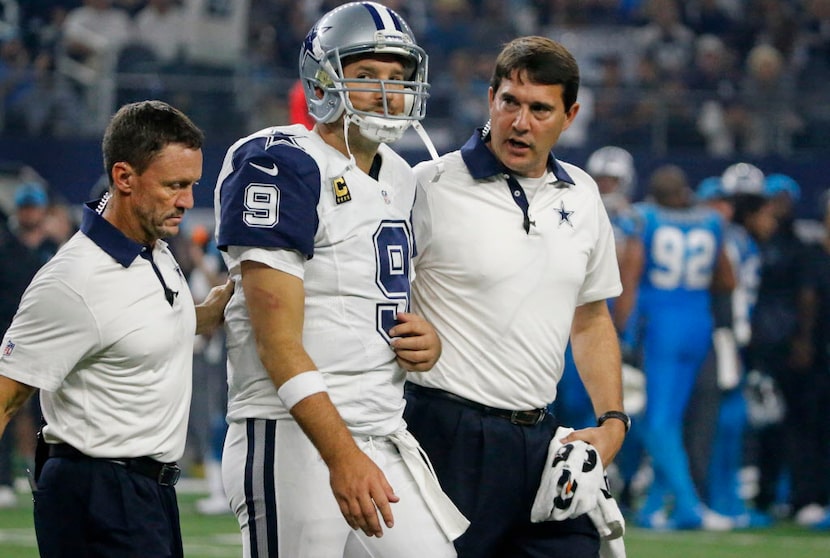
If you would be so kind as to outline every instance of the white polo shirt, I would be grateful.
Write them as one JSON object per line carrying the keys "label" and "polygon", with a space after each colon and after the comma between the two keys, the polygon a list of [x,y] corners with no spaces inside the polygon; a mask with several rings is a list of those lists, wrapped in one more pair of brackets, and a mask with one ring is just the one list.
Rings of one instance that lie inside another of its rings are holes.
{"label": "white polo shirt", "polygon": [[421,385],[439,388],[490,406],[514,410],[544,407],[556,398],[556,384],[562,375],[563,359],[576,306],[620,295],[621,289],[612,229],[594,181],[583,170],[549,156],[548,181],[529,200],[526,219],[520,201],[526,198],[523,189],[509,186],[504,169],[477,133],[459,150],[443,156],[443,174],[433,183],[435,162],[420,163],[415,170],[421,182],[413,220],[417,251],[413,289],[413,308],[435,327],[443,343],[442,355],[430,373],[409,373],[408,380]]}
{"label": "white polo shirt", "polygon": [[139,254],[146,248],[128,239],[88,206],[80,229],[37,274],[25,292],[13,322],[3,339],[0,374],[41,390],[41,409],[48,424],[43,433],[48,443],[67,443],[91,457],[150,457],[163,462],[175,461],[183,456],[191,395],[192,353],[196,323],[194,304],[186,282],[165,241],[156,241],[152,257],[170,290],[177,293],[169,304],[164,289],[150,262]]}

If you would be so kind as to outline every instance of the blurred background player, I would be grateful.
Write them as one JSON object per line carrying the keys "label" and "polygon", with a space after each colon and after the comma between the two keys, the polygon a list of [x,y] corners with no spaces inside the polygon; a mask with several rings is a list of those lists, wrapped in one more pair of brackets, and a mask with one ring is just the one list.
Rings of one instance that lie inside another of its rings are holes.
{"label": "blurred background player", "polygon": [[811,263],[807,286],[809,293],[808,300],[812,309],[807,324],[812,333],[811,340],[813,352],[812,366],[808,382],[809,388],[802,391],[801,404],[805,407],[803,414],[808,420],[803,424],[807,431],[806,435],[811,437],[810,446],[802,448],[807,455],[804,462],[810,469],[798,472],[807,475],[813,475],[814,490],[816,494],[816,503],[824,506],[824,515],[821,520],[813,524],[816,529],[830,530],[830,481],[826,472],[830,467],[830,425],[826,413],[830,405],[830,190],[826,190],[819,198],[820,214],[822,216],[823,236],[818,243],[810,247],[811,251],[809,259]]}
{"label": "blurred background player", "polygon": [[[758,293],[752,323],[749,353],[752,367],[775,384],[780,391],[786,409],[781,420],[768,423],[757,432],[758,493],[754,503],[759,510],[790,514],[799,525],[812,525],[823,518],[822,490],[818,489],[817,479],[806,473],[816,464],[804,449],[814,443],[804,400],[805,385],[809,385],[812,356],[808,315],[813,311],[806,285],[810,260],[806,244],[796,232],[794,224],[794,207],[800,196],[800,187],[791,177],[779,174],[769,174],[763,187],[771,202],[779,226],[773,236],[760,244],[761,264]],[[781,487],[783,478],[788,479],[789,493],[782,497]]]}
{"label": "blurred background player", "polygon": [[630,219],[630,203],[636,192],[636,170],[633,157],[627,150],[616,146],[605,146],[593,152],[587,160],[585,169],[596,181],[602,201],[614,228],[615,238],[618,245],[622,245],[625,237],[631,233],[629,226],[619,221]]}
{"label": "blurred background player", "polygon": [[[731,300],[731,291],[712,292],[713,315],[715,330],[713,334],[713,347],[709,350],[697,377],[685,416],[684,433],[684,442],[688,451],[690,473],[701,498],[708,504],[708,478],[714,438],[717,427],[721,396],[721,388],[718,381],[718,366],[714,344],[715,337],[723,337],[723,327],[732,327]],[[726,228],[732,217],[732,206],[723,194],[720,176],[709,176],[698,184],[695,194],[695,200],[698,205],[712,208],[722,216]],[[733,359],[733,369],[737,362],[737,354],[734,349],[731,354]]]}
{"label": "blurred background player", "polygon": [[746,351],[751,337],[751,323],[759,286],[761,261],[759,244],[767,241],[776,230],[777,222],[770,203],[764,191],[764,173],[753,165],[741,162],[730,166],[721,174],[719,194],[711,197],[728,203],[729,220],[726,226],[726,250],[736,278],[736,285],[730,300],[723,297],[715,297],[713,310],[721,325],[713,336],[713,347],[716,384],[720,396],[716,432],[710,443],[711,455],[705,484],[701,488],[706,500],[714,511],[730,517],[741,527],[758,527],[770,524],[770,518],[749,508],[741,491],[741,472],[745,462],[748,415],[745,393],[748,368]]}
{"label": "blurred background player", "polygon": [[[636,188],[636,171],[632,155],[624,149],[616,146],[605,146],[592,153],[586,162],[585,169],[596,182],[605,208],[612,226],[617,250],[617,259],[620,260],[626,236],[631,233],[632,228],[630,200]],[[569,342],[565,355],[563,375],[557,385],[558,395],[552,409],[561,422],[576,429],[592,426],[595,422],[594,411],[589,397],[578,375]],[[613,299],[609,299],[609,305],[613,304]],[[630,437],[626,436],[627,444]]]}
{"label": "blurred background player", "polygon": [[[693,198],[684,172],[678,166],[666,165],[655,170],[649,181],[649,200],[634,205],[638,220],[636,232],[629,240],[630,245],[620,266],[624,289],[615,306],[616,322],[625,324],[636,303],[643,330],[643,370],[646,376],[646,407],[640,423],[643,443],[651,460],[654,478],[636,519],[644,527],[660,528],[728,530],[733,526],[731,521],[705,508],[692,481],[682,434],[684,413],[699,371],[709,347],[713,329],[710,289],[731,290],[734,286],[734,277],[723,247],[723,221],[715,211],[693,206]],[[673,501],[670,518],[668,508],[669,498]]]}

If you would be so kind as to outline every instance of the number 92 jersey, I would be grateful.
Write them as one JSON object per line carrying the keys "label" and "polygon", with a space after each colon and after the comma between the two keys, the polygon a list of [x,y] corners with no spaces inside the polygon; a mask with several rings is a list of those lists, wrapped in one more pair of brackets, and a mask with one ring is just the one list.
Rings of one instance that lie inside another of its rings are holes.
{"label": "number 92 jersey", "polygon": [[637,217],[636,234],[640,236],[646,249],[646,261],[639,291],[644,302],[652,301],[655,309],[672,309],[700,305],[708,312],[709,290],[719,251],[724,241],[724,227],[722,217],[712,209],[699,206],[681,209],[670,209],[646,202],[634,205]]}
{"label": "number 92 jersey", "polygon": [[381,161],[377,180],[355,167],[351,160],[324,142],[318,135],[300,125],[268,128],[242,139],[229,148],[217,181],[215,200],[217,242],[237,287],[225,313],[228,342],[229,419],[289,417],[257,354],[241,284],[240,259],[256,259],[304,279],[305,299],[303,341],[306,351],[324,375],[330,396],[354,434],[385,435],[399,428],[403,409],[402,386],[405,374],[396,363],[387,331],[396,323],[396,312],[409,310],[411,261],[414,250],[411,220],[417,182],[409,165],[386,145],[380,144],[376,161]]}

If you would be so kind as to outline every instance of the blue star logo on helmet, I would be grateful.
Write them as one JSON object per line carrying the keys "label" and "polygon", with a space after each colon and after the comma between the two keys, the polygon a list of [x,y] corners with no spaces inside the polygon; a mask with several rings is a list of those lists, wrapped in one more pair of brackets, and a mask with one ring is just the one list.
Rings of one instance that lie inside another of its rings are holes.
{"label": "blue star logo on helmet", "polygon": [[[314,57],[314,56],[319,51],[318,32],[317,26],[313,27],[305,38],[303,43],[302,52],[307,55]],[[315,60],[319,61],[319,58],[315,58]],[[317,48],[314,46],[317,45]]]}

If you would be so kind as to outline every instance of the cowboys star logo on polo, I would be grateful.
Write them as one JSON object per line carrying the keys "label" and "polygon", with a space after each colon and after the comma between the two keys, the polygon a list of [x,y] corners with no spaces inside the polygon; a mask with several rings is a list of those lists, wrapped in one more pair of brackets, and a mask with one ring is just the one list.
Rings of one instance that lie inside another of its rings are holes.
{"label": "cowboys star logo on polo", "polygon": [[567,223],[573,229],[573,224],[571,220],[570,221],[571,217],[575,211],[570,211],[566,209],[564,205],[564,201],[560,201],[560,205],[558,209],[554,210],[559,214],[559,225],[560,227],[563,223]]}

